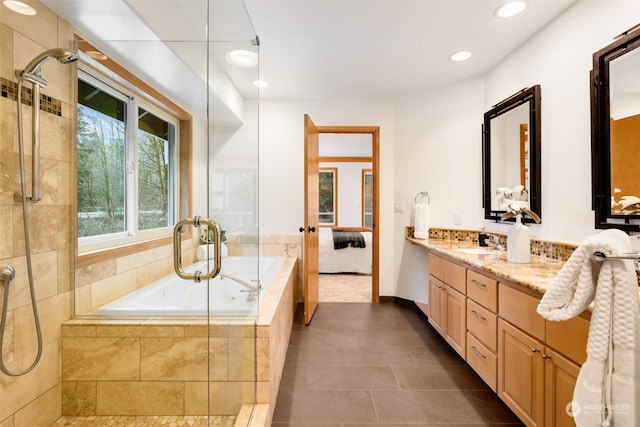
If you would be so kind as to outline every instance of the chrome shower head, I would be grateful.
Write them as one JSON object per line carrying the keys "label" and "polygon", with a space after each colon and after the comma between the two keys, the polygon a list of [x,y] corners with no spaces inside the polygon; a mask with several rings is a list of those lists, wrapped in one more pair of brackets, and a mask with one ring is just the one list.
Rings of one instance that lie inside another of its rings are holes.
{"label": "chrome shower head", "polygon": [[42,86],[46,85],[46,81],[41,77],[39,67],[45,62],[52,58],[54,58],[63,64],[68,64],[78,60],[79,56],[75,50],[68,50],[60,48],[55,48],[46,51],[36,57],[22,70],[17,70],[16,75],[20,78],[24,78],[34,83],[42,84]]}

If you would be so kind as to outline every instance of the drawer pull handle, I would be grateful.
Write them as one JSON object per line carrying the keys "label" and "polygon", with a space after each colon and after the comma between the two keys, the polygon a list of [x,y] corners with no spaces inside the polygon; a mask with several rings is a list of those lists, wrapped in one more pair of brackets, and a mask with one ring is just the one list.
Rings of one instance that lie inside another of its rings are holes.
{"label": "drawer pull handle", "polygon": [[531,351],[534,353],[541,351],[540,350],[536,348],[531,348]]}
{"label": "drawer pull handle", "polygon": [[474,354],[478,357],[482,359],[486,359],[486,356],[480,353],[475,346],[471,346],[471,349]]}
{"label": "drawer pull handle", "polygon": [[543,354],[542,357],[544,359],[551,359],[552,356],[547,354]]}
{"label": "drawer pull handle", "polygon": [[486,287],[486,285],[475,280],[476,279],[471,279],[471,282],[476,285],[480,287]]}
{"label": "drawer pull handle", "polygon": [[473,315],[478,319],[482,321],[488,320],[487,319],[479,314],[474,310],[472,310],[471,313]]}

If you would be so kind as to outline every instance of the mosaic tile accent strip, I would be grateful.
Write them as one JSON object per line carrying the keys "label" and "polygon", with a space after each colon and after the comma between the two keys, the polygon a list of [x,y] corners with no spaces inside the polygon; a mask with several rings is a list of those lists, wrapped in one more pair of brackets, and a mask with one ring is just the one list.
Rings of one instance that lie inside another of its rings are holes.
{"label": "mosaic tile accent strip", "polygon": [[235,420],[235,416],[216,416],[212,417],[202,416],[87,416],[85,417],[62,417],[50,427],[118,427],[122,426],[131,427],[150,427],[165,426],[176,427],[180,426],[191,427],[204,427],[208,426],[233,427]]}
{"label": "mosaic tile accent strip", "polygon": [[[40,93],[40,110],[58,116],[62,116],[62,101]],[[1,96],[14,101],[17,100],[18,88],[18,84],[4,78],[0,78],[0,90]],[[23,86],[21,99],[23,104],[28,106],[32,106],[32,90],[25,86]]]}
{"label": "mosaic tile accent strip", "polygon": [[[543,240],[541,239],[531,238],[531,254],[547,258],[564,262],[570,257],[577,247],[577,245],[573,244]],[[456,241],[463,243],[478,244],[478,238],[479,230],[452,229],[440,228],[431,228],[429,231],[429,239]],[[499,232],[491,232],[489,233],[498,236],[500,244],[506,245],[506,234]],[[408,226],[406,229],[406,237],[413,237],[414,227]]]}

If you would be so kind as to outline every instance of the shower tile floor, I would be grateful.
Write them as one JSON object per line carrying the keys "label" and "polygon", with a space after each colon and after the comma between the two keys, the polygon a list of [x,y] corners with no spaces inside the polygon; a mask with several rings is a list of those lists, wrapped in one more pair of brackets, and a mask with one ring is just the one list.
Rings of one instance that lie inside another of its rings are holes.
{"label": "shower tile floor", "polygon": [[202,416],[86,416],[82,417],[62,417],[50,427],[74,426],[72,427],[154,427],[158,426],[171,427],[205,427],[209,426],[230,427],[234,426],[235,416],[216,416],[212,417]]}

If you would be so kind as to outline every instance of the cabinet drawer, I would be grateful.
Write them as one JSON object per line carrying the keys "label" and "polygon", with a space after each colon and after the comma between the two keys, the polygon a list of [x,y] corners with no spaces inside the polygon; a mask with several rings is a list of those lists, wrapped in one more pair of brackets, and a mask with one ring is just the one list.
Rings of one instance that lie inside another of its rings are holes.
{"label": "cabinet drawer", "polygon": [[586,359],[586,345],[588,337],[589,325],[589,321],[581,317],[576,317],[565,321],[556,322],[554,321],[546,321],[546,344],[564,355],[571,360],[582,365]]}
{"label": "cabinet drawer", "polygon": [[445,273],[445,283],[455,289],[459,292],[464,295],[466,294],[466,275],[467,271],[465,267],[459,265],[451,262],[447,262]]}
{"label": "cabinet drawer", "polygon": [[497,286],[497,281],[473,271],[467,271],[467,296],[474,300],[476,302],[494,312],[497,312],[497,293],[498,295]]}
{"label": "cabinet drawer", "polygon": [[429,265],[428,264],[429,270],[429,274],[443,281],[445,280],[445,266],[447,261],[441,257],[433,254],[429,253],[428,261]]}
{"label": "cabinet drawer", "polygon": [[471,334],[467,333],[467,362],[489,386],[495,393],[497,386],[497,356],[487,348]]}
{"label": "cabinet drawer", "polygon": [[545,320],[537,313],[536,309],[539,303],[540,299],[509,287],[500,282],[499,287],[499,297],[498,295],[499,304],[498,315],[525,332],[542,341],[545,341]]}
{"label": "cabinet drawer", "polygon": [[429,256],[429,274],[439,279],[456,290],[464,295],[466,292],[466,268],[437,255],[430,253]]}
{"label": "cabinet drawer", "polygon": [[497,315],[491,312],[468,298],[467,303],[467,330],[495,353],[497,350]]}

